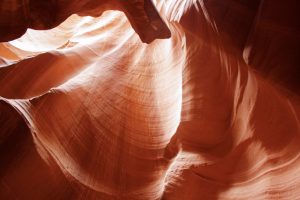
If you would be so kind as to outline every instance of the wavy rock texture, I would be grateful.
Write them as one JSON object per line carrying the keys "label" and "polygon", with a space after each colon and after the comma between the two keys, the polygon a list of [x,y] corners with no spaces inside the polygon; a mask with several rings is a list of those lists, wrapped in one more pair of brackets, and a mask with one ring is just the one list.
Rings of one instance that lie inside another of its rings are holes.
{"label": "wavy rock texture", "polygon": [[73,14],[77,14],[81,16],[100,16],[105,10],[118,10],[124,12],[129,21],[134,29],[139,35],[142,41],[148,43],[152,42],[156,38],[170,38],[170,32],[165,24],[162,20],[152,1],[153,0],[46,0],[48,1],[40,0],[5,0],[0,3],[0,21],[1,19],[0,28],[0,42],[16,39],[24,34],[28,28],[39,30],[45,30],[54,28],[60,24]]}
{"label": "wavy rock texture", "polygon": [[[50,200],[55,199],[150,200],[249,199],[298,199],[300,195],[300,162],[299,155],[300,151],[299,48],[300,44],[299,1],[295,0],[280,1],[276,0],[181,0],[156,0],[155,4],[172,34],[171,39],[158,39],[149,44],[142,43],[143,35],[153,31],[149,26],[139,29],[136,13],[129,9],[124,13],[117,11],[108,11],[96,18],[73,15],[54,29],[41,31],[28,29],[25,35],[16,40],[0,44],[0,162],[0,199]],[[1,30],[2,41],[7,41],[19,34],[16,27],[19,22],[10,23],[10,32]],[[81,15],[97,15],[99,10],[105,10],[109,8],[92,4],[93,9]],[[74,7],[62,6],[59,12],[77,13]],[[20,8],[17,1],[11,1],[11,13]],[[7,19],[1,15],[1,25],[5,24]],[[132,27],[125,16],[129,17]],[[112,0],[108,5],[115,5]],[[156,27],[164,27],[163,23]]]}

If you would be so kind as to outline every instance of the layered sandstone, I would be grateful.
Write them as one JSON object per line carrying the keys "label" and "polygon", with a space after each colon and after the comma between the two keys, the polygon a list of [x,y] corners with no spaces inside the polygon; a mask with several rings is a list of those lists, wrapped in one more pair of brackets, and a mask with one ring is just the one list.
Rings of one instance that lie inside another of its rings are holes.
{"label": "layered sandstone", "polygon": [[[250,199],[298,199],[300,195],[299,185],[300,145],[299,55],[300,37],[299,12],[300,4],[295,0],[280,1],[276,0],[223,0],[158,0],[154,2],[161,18],[148,1],[128,1],[126,5],[109,1],[74,1],[74,7],[67,1],[47,1],[50,5],[36,4],[34,8],[41,14],[45,10],[45,18],[31,16],[32,20],[22,15],[20,2],[32,2],[15,0],[0,2],[0,39],[7,42],[0,43],[0,199],[50,200],[54,199],[149,200]],[[46,12],[53,2],[59,2],[59,8]],[[56,11],[63,16],[60,20],[53,22]],[[22,35],[26,31],[20,39],[12,40]],[[49,30],[32,30],[53,28]]]}

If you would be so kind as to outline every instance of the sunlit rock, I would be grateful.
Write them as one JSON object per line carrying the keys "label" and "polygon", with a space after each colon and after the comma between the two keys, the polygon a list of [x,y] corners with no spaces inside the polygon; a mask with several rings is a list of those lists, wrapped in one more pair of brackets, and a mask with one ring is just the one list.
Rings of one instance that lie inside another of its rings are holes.
{"label": "sunlit rock", "polygon": [[[300,3],[295,0],[250,0],[178,0],[134,1],[94,1],[90,0],[72,1],[11,1],[5,0],[0,3],[0,64],[0,199],[49,200],[83,199],[92,200],[140,200],[259,199],[297,199],[300,195],[300,144],[299,56],[300,36],[299,15]],[[30,12],[22,2],[28,2],[34,12]]]}

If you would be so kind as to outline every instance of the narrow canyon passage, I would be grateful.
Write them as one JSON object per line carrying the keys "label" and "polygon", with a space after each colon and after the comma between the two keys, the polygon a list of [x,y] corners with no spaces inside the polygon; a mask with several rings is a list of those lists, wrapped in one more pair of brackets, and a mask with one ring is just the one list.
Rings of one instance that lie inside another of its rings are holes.
{"label": "narrow canyon passage", "polygon": [[275,199],[299,199],[300,193],[300,97],[300,3],[295,0],[280,1],[276,0],[128,0],[97,1],[91,0],[71,1],[67,0],[35,1],[4,0],[0,4],[0,85],[0,199],[41,200],[160,200]]}

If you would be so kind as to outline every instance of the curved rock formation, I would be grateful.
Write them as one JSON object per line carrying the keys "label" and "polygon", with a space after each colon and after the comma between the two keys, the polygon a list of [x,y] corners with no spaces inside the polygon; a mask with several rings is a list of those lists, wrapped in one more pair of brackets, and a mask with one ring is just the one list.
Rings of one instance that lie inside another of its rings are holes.
{"label": "curved rock formation", "polygon": [[17,38],[23,35],[28,28],[39,30],[45,30],[54,28],[60,24],[73,14],[77,14],[81,16],[92,16],[96,17],[102,15],[103,12],[107,10],[119,10],[124,12],[135,30],[139,35],[142,41],[148,43],[152,42],[155,38],[170,38],[170,31],[162,20],[153,3],[152,0],[97,0],[99,1],[91,0],[51,0],[47,1],[41,0],[12,0],[8,1],[4,1],[0,2],[0,42],[9,41]]}
{"label": "curved rock formation", "polygon": [[[107,4],[112,6],[95,5],[96,1],[80,1],[90,8],[81,13],[63,6],[58,11],[81,14],[71,16],[52,30],[28,30],[20,39],[0,44],[0,187],[0,199],[50,200],[56,199],[147,200],[250,199],[297,199],[300,195],[299,185],[300,147],[299,53],[300,39],[299,34],[300,4],[295,0],[280,1],[276,0],[220,0],[158,0],[154,2],[166,25],[148,2],[145,7],[137,7],[134,0],[131,5],[123,1],[122,9],[113,7],[113,1]],[[9,23],[1,11],[1,27],[11,27],[8,32],[1,29],[1,41],[7,41],[20,35],[18,27],[21,23]],[[4,8],[8,12],[23,13],[12,8],[21,9],[17,1],[10,1],[12,9]],[[147,15],[151,20],[145,26],[140,13],[155,13]],[[99,10],[114,9],[123,11],[107,11],[97,18]],[[49,24],[48,19],[41,18],[37,24]],[[44,5],[37,5],[36,10],[40,13]],[[169,37],[168,29],[171,33],[170,39],[152,39]],[[23,33],[28,28],[28,24],[22,28]],[[28,20],[20,16],[15,19]]]}

